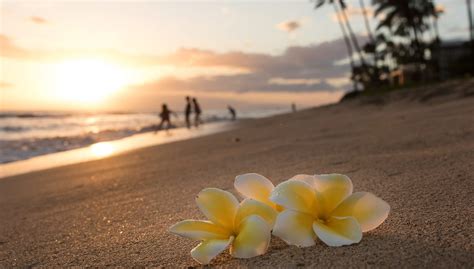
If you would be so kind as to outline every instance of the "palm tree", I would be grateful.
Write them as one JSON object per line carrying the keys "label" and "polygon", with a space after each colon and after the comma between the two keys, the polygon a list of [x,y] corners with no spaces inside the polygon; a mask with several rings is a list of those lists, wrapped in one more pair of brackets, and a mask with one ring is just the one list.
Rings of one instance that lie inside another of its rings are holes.
{"label": "palm tree", "polygon": [[433,32],[430,32],[432,36],[432,40],[436,42],[436,43],[440,41],[439,40],[438,19],[440,14],[444,11],[436,6],[433,0],[425,0],[425,2],[421,7],[420,12],[425,16],[426,16],[432,27]]}
{"label": "palm tree", "polygon": [[359,4],[362,12],[367,33],[369,38],[369,42],[364,45],[364,51],[369,54],[372,54],[373,59],[373,63],[371,67],[371,72],[369,72],[371,77],[370,79],[372,83],[379,82],[381,74],[381,69],[379,68],[380,56],[377,50],[377,41],[374,36],[372,28],[371,28],[368,14],[368,10],[366,7],[364,0],[359,0]]}
{"label": "palm tree", "polygon": [[353,53],[352,45],[351,44],[347,33],[339,13],[336,5],[333,5],[335,12],[337,17],[336,18],[340,27],[341,31],[343,34],[343,38],[348,52],[351,70],[354,68]]}
{"label": "palm tree", "polygon": [[[354,90],[358,90],[358,82],[362,82],[366,86],[368,81],[369,75],[369,69],[356,36],[353,31],[348,18],[346,11],[347,6],[343,0],[311,0],[316,2],[315,8],[318,8],[327,3],[332,5],[336,14],[337,19],[344,37],[345,42],[348,50],[350,63],[351,67],[351,79],[354,84]],[[353,59],[353,47],[357,53],[360,62],[360,66],[355,66]]]}
{"label": "palm tree", "polygon": [[[383,14],[384,18],[378,23],[376,30],[381,33],[386,29],[390,34],[388,39],[396,45],[397,49],[393,54],[397,64],[413,64],[416,69],[414,75],[417,79],[421,79],[422,70],[432,63],[433,49],[435,49],[437,43],[429,42],[425,39],[422,39],[424,33],[429,32],[433,26],[436,33],[436,41],[438,38],[436,21],[439,14],[436,10],[434,0],[372,0],[376,6],[375,15]],[[435,18],[434,25],[431,21]]]}
{"label": "palm tree", "polygon": [[433,28],[435,32],[435,39],[438,44],[440,41],[440,37],[438,25],[438,21],[439,17],[444,11],[445,10],[439,9],[433,4],[433,9],[434,7],[433,14]]}
{"label": "palm tree", "polygon": [[[345,0],[315,0],[316,2],[315,8],[319,8],[320,7],[326,3],[332,4],[335,10],[338,19],[339,21],[342,17],[342,21],[345,23],[345,27],[347,28],[348,35],[356,51],[361,62],[362,66],[366,66],[366,64],[361,48],[357,39],[350,24],[346,11],[347,6],[344,1]],[[338,14],[342,15],[341,16],[340,18]]]}
{"label": "palm tree", "polygon": [[469,25],[470,35],[470,39],[471,43],[474,42],[474,27],[472,18],[471,1],[472,0],[466,0],[466,4],[468,13]]}
{"label": "palm tree", "polygon": [[347,6],[344,1],[344,0],[335,1],[335,2],[340,4],[340,12],[344,22],[345,22],[349,35],[356,50],[360,60],[363,67],[367,66],[367,65],[364,58],[361,47],[359,44],[358,40],[352,28],[348,17],[346,12]]}
{"label": "palm tree", "polygon": [[369,38],[371,42],[371,43],[375,43],[374,35],[373,34],[372,29],[371,29],[369,20],[368,15],[368,10],[366,9],[364,0],[359,0],[359,3],[363,14],[365,25]]}
{"label": "palm tree", "polygon": [[[354,91],[358,89],[356,80],[355,79],[354,74],[355,66],[353,58],[353,50],[352,45],[345,27],[343,23],[343,19],[341,18],[340,13],[338,7],[334,1],[330,0],[335,12],[337,21],[339,25],[341,30],[347,51],[352,75],[351,74],[351,79],[353,82]],[[325,0],[314,0],[318,2],[316,2],[315,7],[316,9],[320,7],[324,4],[325,4]]]}
{"label": "palm tree", "polygon": [[337,5],[333,4],[333,7],[335,11],[337,21],[343,34],[343,38],[348,52],[349,58],[349,62],[351,69],[352,74],[350,79],[354,82],[353,83],[354,90],[358,90],[357,82],[355,78],[353,72],[354,74],[355,67],[353,57],[353,51],[352,46],[348,37],[348,35],[345,28],[341,18],[340,15]]}
{"label": "palm tree", "polygon": [[426,22],[425,19],[430,16],[428,7],[429,2],[425,0],[374,0],[374,2],[377,6],[375,13],[376,16],[382,13],[386,16],[380,21],[377,27],[378,30],[385,28],[392,30],[395,35],[411,42],[411,54],[415,61],[419,63],[424,61],[424,46],[421,41],[420,37],[429,27]]}

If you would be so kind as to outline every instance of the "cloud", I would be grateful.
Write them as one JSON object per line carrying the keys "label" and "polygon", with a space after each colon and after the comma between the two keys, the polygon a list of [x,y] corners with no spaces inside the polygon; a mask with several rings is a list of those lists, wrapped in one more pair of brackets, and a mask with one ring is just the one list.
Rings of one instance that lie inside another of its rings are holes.
{"label": "cloud", "polygon": [[321,83],[321,80],[319,79],[289,79],[277,77],[278,78],[272,78],[269,80],[268,81],[269,84],[284,85],[313,85]]}
{"label": "cloud", "polygon": [[36,24],[47,24],[48,22],[47,20],[41,17],[35,16],[33,16],[29,18],[30,21]]}
{"label": "cloud", "polygon": [[441,13],[445,13],[446,12],[446,8],[445,6],[441,4],[437,4],[435,7],[435,9],[436,13],[441,14]]}
{"label": "cloud", "polygon": [[[264,74],[271,77],[298,78],[338,77],[347,71],[347,66],[338,66],[333,64],[337,61],[342,60],[347,57],[344,41],[340,38],[335,40],[321,43],[316,45],[298,46],[293,46],[289,47],[280,55],[274,55],[259,53],[249,53],[236,51],[224,53],[218,53],[211,51],[196,49],[183,49],[159,59],[160,64],[166,64],[178,66],[195,66],[208,67],[217,66],[238,68],[247,70],[251,73],[255,73]],[[366,39],[365,37],[357,36],[362,39]]]}
{"label": "cloud", "polygon": [[[369,18],[372,18],[374,15],[374,8],[367,6],[364,11],[362,8],[354,7],[349,5],[345,10],[345,12],[348,18],[355,16],[360,16],[364,15],[365,12]],[[339,11],[341,12],[331,14],[332,20],[336,22],[338,21],[338,17],[341,20],[343,20],[342,11]]]}
{"label": "cloud", "polygon": [[[164,55],[131,54],[113,50],[60,50],[50,51],[26,49],[16,45],[9,37],[0,34],[0,56],[28,61],[43,61],[47,62],[82,57],[99,57],[142,67],[156,66],[195,67],[226,67],[242,69],[254,72],[273,74],[279,76],[283,74],[286,77],[295,77],[299,75],[332,76],[341,74],[340,66],[335,66],[333,62],[347,58],[345,45],[342,38],[318,44],[303,46],[290,46],[280,55],[273,55],[262,53],[251,53],[239,51],[234,51],[222,53],[194,48],[182,48],[173,53]],[[357,37],[364,39],[361,35]]]}
{"label": "cloud", "polygon": [[125,63],[131,65],[146,66],[155,65],[162,61],[162,57],[154,55],[140,55],[124,53],[115,50],[107,49],[96,50],[92,49],[88,50],[85,49],[81,50],[56,50],[52,51],[48,50],[41,50],[24,48],[14,43],[12,39],[8,36],[0,34],[0,57],[8,58],[25,61],[44,62],[52,62],[75,58],[97,57]]}
{"label": "cloud", "polygon": [[303,46],[293,46],[288,48],[280,55],[275,55],[238,52],[218,53],[196,49],[180,50],[166,58],[166,62],[197,66],[225,66],[246,69],[247,73],[241,74],[206,76],[198,76],[186,79],[169,76],[155,81],[131,87],[138,91],[163,91],[168,92],[185,91],[208,92],[234,92],[238,93],[257,92],[332,92],[344,90],[349,87],[348,75],[349,69],[347,64],[336,64],[347,57],[344,42],[341,38],[315,45]]}
{"label": "cloud", "polygon": [[10,82],[0,81],[0,89],[6,88],[10,88],[13,87],[13,84],[9,83]]}
{"label": "cloud", "polygon": [[[349,69],[347,64],[335,64],[347,58],[346,48],[342,38],[322,43],[303,46],[289,46],[281,55],[274,55],[263,53],[252,53],[240,51],[233,51],[221,53],[210,50],[205,50],[194,48],[182,48],[171,54],[161,55],[131,54],[113,50],[73,50],[49,51],[25,49],[14,44],[8,37],[0,35],[0,56],[13,58],[28,61],[54,61],[74,57],[92,57],[96,56],[122,62],[130,65],[142,67],[171,66],[178,68],[228,68],[236,70],[245,70],[245,72],[237,72],[230,74],[207,75],[199,74],[190,78],[166,77],[141,85],[131,87],[140,91],[181,91],[185,90],[207,92],[225,91],[238,93],[249,92],[330,92],[348,88],[347,84],[341,83],[336,85],[330,81],[348,76]],[[358,38],[365,39],[359,35]]]}
{"label": "cloud", "polygon": [[288,84],[274,83],[274,79],[278,79],[266,75],[258,74],[240,74],[236,75],[221,75],[210,77],[199,76],[187,79],[182,79],[174,77],[165,77],[157,81],[133,87],[135,89],[142,91],[170,91],[175,92],[180,91],[213,92],[234,92],[238,93],[255,92],[314,92],[323,91],[327,92],[341,90],[341,88],[337,88],[323,80],[317,83],[310,83]]}
{"label": "cloud", "polygon": [[0,56],[8,58],[20,59],[24,59],[33,58],[33,56],[29,51],[15,45],[10,39],[10,38],[4,35],[0,34]]}
{"label": "cloud", "polygon": [[294,20],[288,20],[290,21],[285,21],[280,23],[276,25],[277,29],[290,33],[298,29],[302,26],[301,22]]}

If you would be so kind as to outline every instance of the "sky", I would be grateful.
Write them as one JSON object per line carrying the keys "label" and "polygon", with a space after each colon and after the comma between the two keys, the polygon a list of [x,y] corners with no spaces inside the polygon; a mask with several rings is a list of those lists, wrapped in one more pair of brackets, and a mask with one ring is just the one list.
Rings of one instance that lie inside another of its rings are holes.
{"label": "sky", "polygon": [[[157,111],[164,101],[177,110],[182,108],[186,94],[198,97],[204,107],[216,109],[225,107],[230,104],[239,108],[289,106],[293,101],[300,107],[313,106],[336,101],[349,89],[348,68],[344,62],[346,51],[332,8],[324,7],[314,11],[311,1],[112,1],[20,0],[10,1],[0,0],[0,109],[12,111],[35,110],[80,110]],[[466,6],[463,0],[438,0],[437,4],[446,10],[439,20],[441,38],[446,39],[468,39]],[[357,0],[349,0],[350,20],[360,40],[364,40],[366,35]]]}

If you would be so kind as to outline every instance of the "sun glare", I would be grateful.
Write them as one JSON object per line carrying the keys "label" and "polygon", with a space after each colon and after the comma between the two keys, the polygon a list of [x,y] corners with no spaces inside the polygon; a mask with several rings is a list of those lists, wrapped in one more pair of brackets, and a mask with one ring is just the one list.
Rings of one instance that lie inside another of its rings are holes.
{"label": "sun glare", "polygon": [[108,96],[126,86],[128,74],[124,69],[116,65],[97,59],[80,59],[65,61],[57,65],[56,75],[56,89],[58,97],[66,101],[70,101],[84,103],[96,103],[102,101]]}
{"label": "sun glare", "polygon": [[104,142],[100,142],[90,146],[91,153],[95,156],[99,158],[110,156],[115,151],[115,147],[110,143]]}

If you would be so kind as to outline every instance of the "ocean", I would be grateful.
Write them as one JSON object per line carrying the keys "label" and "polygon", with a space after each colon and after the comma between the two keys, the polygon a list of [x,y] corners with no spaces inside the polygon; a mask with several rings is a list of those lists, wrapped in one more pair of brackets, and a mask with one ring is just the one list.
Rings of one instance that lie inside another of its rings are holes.
{"label": "ocean", "polygon": [[[157,113],[70,113],[48,112],[1,112],[0,117],[0,164],[8,163],[23,160],[42,155],[85,147],[100,142],[117,140],[137,134],[155,131],[160,120]],[[289,112],[289,109],[276,108],[272,109],[266,109],[239,111],[239,119],[248,118],[259,118]],[[202,114],[203,123],[207,123],[231,120],[228,111],[212,110]],[[175,128],[185,127],[183,114],[179,113],[171,119]]]}

